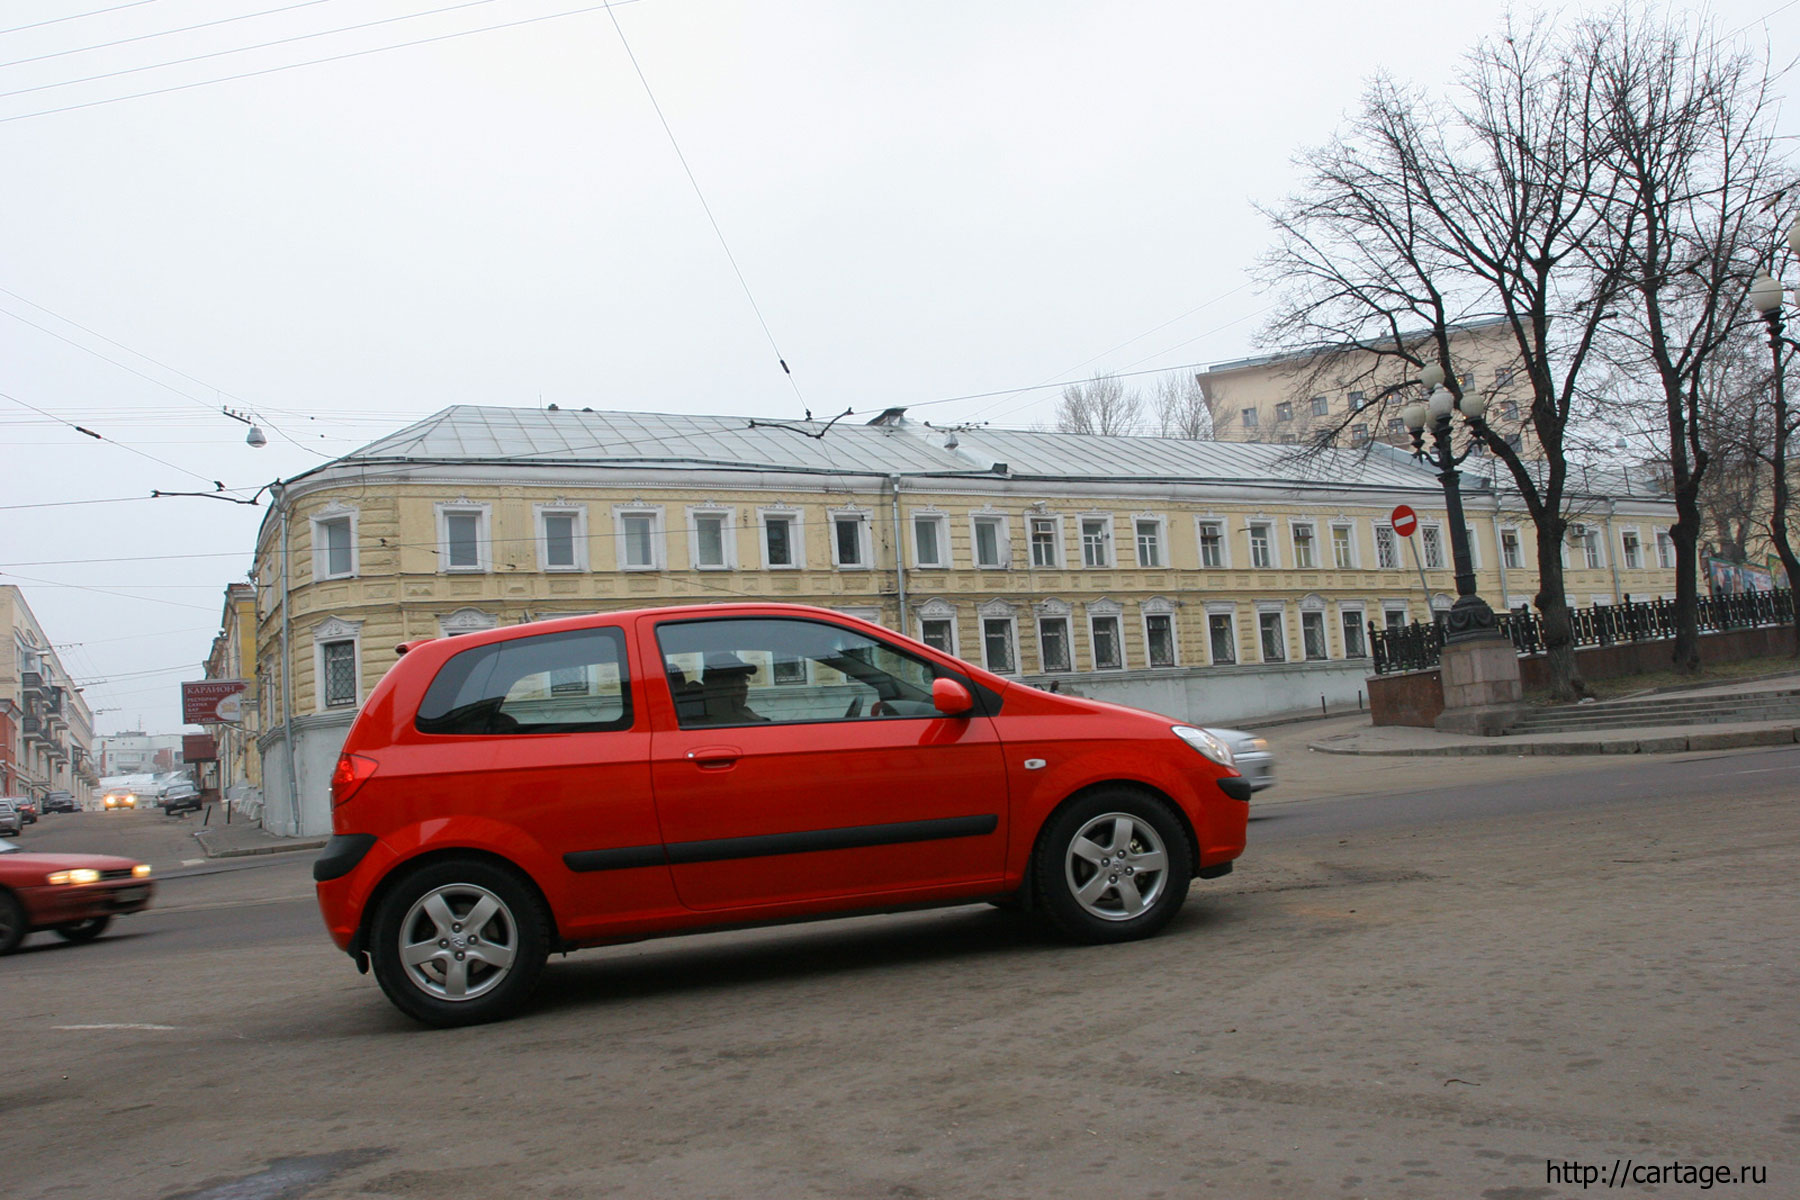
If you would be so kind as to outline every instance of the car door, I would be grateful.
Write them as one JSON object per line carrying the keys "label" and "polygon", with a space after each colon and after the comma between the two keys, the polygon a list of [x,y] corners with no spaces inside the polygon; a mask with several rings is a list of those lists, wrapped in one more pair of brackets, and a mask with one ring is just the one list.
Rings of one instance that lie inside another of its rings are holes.
{"label": "car door", "polygon": [[983,715],[944,716],[930,704],[931,680],[948,672],[921,657],[848,626],[818,618],[768,617],[686,618],[644,625],[643,659],[666,665],[675,720],[652,733],[652,785],[668,858],[680,901],[695,909],[798,905],[851,897],[927,898],[990,888],[1003,874],[1008,813],[1003,755],[991,721]]}

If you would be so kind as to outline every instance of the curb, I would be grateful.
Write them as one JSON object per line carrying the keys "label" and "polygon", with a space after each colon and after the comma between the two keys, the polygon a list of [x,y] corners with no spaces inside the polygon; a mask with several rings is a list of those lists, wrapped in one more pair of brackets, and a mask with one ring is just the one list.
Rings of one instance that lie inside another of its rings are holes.
{"label": "curb", "polygon": [[203,831],[195,831],[194,836],[208,859],[252,856],[322,849],[326,844],[326,839],[305,839],[285,840],[277,844],[222,848],[210,844],[212,839]]}
{"label": "curb", "polygon": [[1787,724],[1768,728],[1556,742],[1540,741],[1512,742],[1507,738],[1494,738],[1491,742],[1400,748],[1355,748],[1318,743],[1309,744],[1308,750],[1319,753],[1341,755],[1411,757],[1424,756],[1547,756],[1657,754],[1795,744],[1800,741],[1800,725]]}

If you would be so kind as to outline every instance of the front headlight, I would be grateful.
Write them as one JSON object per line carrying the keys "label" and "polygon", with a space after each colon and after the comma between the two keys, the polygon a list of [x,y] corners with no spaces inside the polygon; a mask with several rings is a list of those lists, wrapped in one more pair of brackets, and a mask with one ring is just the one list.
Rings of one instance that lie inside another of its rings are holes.
{"label": "front headlight", "polygon": [[145,878],[151,875],[152,869],[149,864],[137,864],[132,868],[132,873],[135,878]]}
{"label": "front headlight", "polygon": [[1268,742],[1264,739],[1259,737],[1255,737],[1248,740],[1245,746],[1246,752],[1262,753],[1268,751]]}
{"label": "front headlight", "polygon": [[1206,730],[1190,726],[1177,725],[1171,727],[1171,731],[1194,749],[1213,761],[1227,767],[1235,767],[1234,759],[1230,748],[1220,739]]}
{"label": "front headlight", "polygon": [[54,885],[75,884],[90,884],[100,881],[101,875],[99,870],[88,868],[80,868],[51,873],[47,878],[47,882]]}

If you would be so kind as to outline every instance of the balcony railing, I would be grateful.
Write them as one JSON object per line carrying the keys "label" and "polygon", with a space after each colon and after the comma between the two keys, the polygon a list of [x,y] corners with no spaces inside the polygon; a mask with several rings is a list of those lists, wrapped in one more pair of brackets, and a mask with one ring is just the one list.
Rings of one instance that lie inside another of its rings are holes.
{"label": "balcony railing", "polygon": [[[1628,597],[1625,603],[1570,610],[1575,646],[1598,646],[1669,639],[1675,635],[1674,601],[1631,602]],[[1698,604],[1698,625],[1701,632],[1718,631],[1787,624],[1793,621],[1793,593],[1786,589],[1769,592],[1750,592],[1700,597]],[[1437,667],[1445,637],[1441,623],[1418,623],[1386,630],[1370,624],[1371,652],[1376,675]],[[1497,613],[1500,632],[1511,640],[1521,656],[1544,652],[1542,619],[1535,611]]]}

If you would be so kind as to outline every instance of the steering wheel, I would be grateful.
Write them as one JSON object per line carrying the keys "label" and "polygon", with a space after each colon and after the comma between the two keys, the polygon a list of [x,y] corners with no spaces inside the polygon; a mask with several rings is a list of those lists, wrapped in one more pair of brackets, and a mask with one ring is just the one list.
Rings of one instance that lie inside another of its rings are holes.
{"label": "steering wheel", "polygon": [[857,717],[861,711],[863,700],[861,697],[856,697],[851,703],[844,714],[844,718],[848,719]]}
{"label": "steering wheel", "polygon": [[889,710],[884,706],[883,701],[877,700],[870,710],[870,717],[877,717],[889,715]]}

